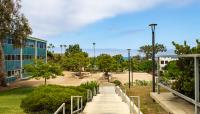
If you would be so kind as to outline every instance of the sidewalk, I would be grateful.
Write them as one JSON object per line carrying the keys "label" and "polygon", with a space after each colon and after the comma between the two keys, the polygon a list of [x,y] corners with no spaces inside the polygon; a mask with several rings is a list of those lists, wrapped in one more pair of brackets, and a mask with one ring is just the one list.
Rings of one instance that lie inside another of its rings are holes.
{"label": "sidewalk", "polygon": [[159,94],[155,93],[150,93],[150,96],[158,103],[168,112],[172,114],[194,114],[194,105],[189,103],[186,101],[176,96],[169,92],[163,92]]}

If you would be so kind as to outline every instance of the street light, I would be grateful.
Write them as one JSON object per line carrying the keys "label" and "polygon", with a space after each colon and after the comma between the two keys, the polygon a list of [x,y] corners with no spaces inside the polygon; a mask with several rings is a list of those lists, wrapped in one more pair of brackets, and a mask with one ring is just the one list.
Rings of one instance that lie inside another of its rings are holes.
{"label": "street light", "polygon": [[95,51],[95,47],[96,43],[94,41],[93,45],[94,55],[93,68],[94,71],[95,69],[95,60],[96,62],[95,58],[96,60],[95,56],[96,58]]}
{"label": "street light", "polygon": [[152,80],[152,86],[153,84],[152,89],[154,93],[155,91],[155,69],[156,71],[155,66],[155,26],[156,28],[157,24],[150,24],[149,26],[151,27],[152,33],[152,50],[153,48],[152,53],[152,63],[153,61],[152,68],[152,77],[153,75]]}
{"label": "street light", "polygon": [[130,57],[130,53],[131,49],[127,49],[128,51],[128,56],[129,66],[128,70],[129,68],[129,90],[130,88],[130,75],[131,71],[130,73],[131,69]]}

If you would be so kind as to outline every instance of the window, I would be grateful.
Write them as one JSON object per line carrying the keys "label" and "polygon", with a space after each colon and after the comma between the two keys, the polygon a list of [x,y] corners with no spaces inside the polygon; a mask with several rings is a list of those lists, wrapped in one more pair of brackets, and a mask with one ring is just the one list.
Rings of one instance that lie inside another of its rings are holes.
{"label": "window", "polygon": [[166,61],[165,60],[165,64],[168,64],[170,62]]}
{"label": "window", "polygon": [[16,60],[20,60],[20,55],[16,55]]}
{"label": "window", "polygon": [[13,40],[12,42],[12,39],[8,39],[8,43],[7,41],[8,44],[12,44]]}
{"label": "window", "polygon": [[10,55],[12,56],[12,60],[15,60],[15,55]]}
{"label": "window", "polygon": [[164,64],[164,61],[161,61],[161,64]]}
{"label": "window", "polygon": [[9,71],[7,73],[8,77],[9,76],[13,75],[11,73],[13,72]]}
{"label": "window", "polygon": [[12,60],[12,56],[10,55],[8,55],[8,60]]}

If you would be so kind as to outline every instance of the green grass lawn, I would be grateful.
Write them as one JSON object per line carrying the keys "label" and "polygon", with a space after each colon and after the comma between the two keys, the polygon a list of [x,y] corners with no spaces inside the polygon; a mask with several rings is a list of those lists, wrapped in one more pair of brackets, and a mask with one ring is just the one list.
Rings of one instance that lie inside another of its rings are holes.
{"label": "green grass lawn", "polygon": [[[150,97],[151,87],[152,86],[136,86],[132,87],[129,91],[129,89],[127,89],[127,94],[130,96],[140,96],[141,104],[141,111],[145,114],[168,114],[158,103],[154,102],[152,98]],[[163,91],[167,91],[165,90],[160,90]]]}
{"label": "green grass lawn", "polygon": [[21,99],[23,98],[29,93],[33,91],[33,88],[27,87],[25,88],[20,88],[8,90],[9,91],[0,92],[0,114],[24,114],[22,109],[20,107]]}

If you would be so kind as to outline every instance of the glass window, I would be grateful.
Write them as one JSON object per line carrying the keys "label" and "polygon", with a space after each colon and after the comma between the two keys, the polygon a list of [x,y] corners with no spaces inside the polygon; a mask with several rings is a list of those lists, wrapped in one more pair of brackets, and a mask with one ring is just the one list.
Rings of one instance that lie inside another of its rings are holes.
{"label": "glass window", "polygon": [[10,55],[8,55],[8,60],[12,60],[12,56]]}
{"label": "glass window", "polygon": [[164,61],[161,61],[161,64],[164,64]]}
{"label": "glass window", "polygon": [[17,60],[20,60],[20,55],[16,55]]}
{"label": "glass window", "polygon": [[8,44],[12,44],[12,39],[8,39]]}
{"label": "glass window", "polygon": [[15,55],[12,55],[12,60],[15,60]]}
{"label": "glass window", "polygon": [[7,73],[8,76],[11,76],[11,73],[13,72],[9,71]]}
{"label": "glass window", "polygon": [[165,64],[168,64],[168,61],[165,61]]}

